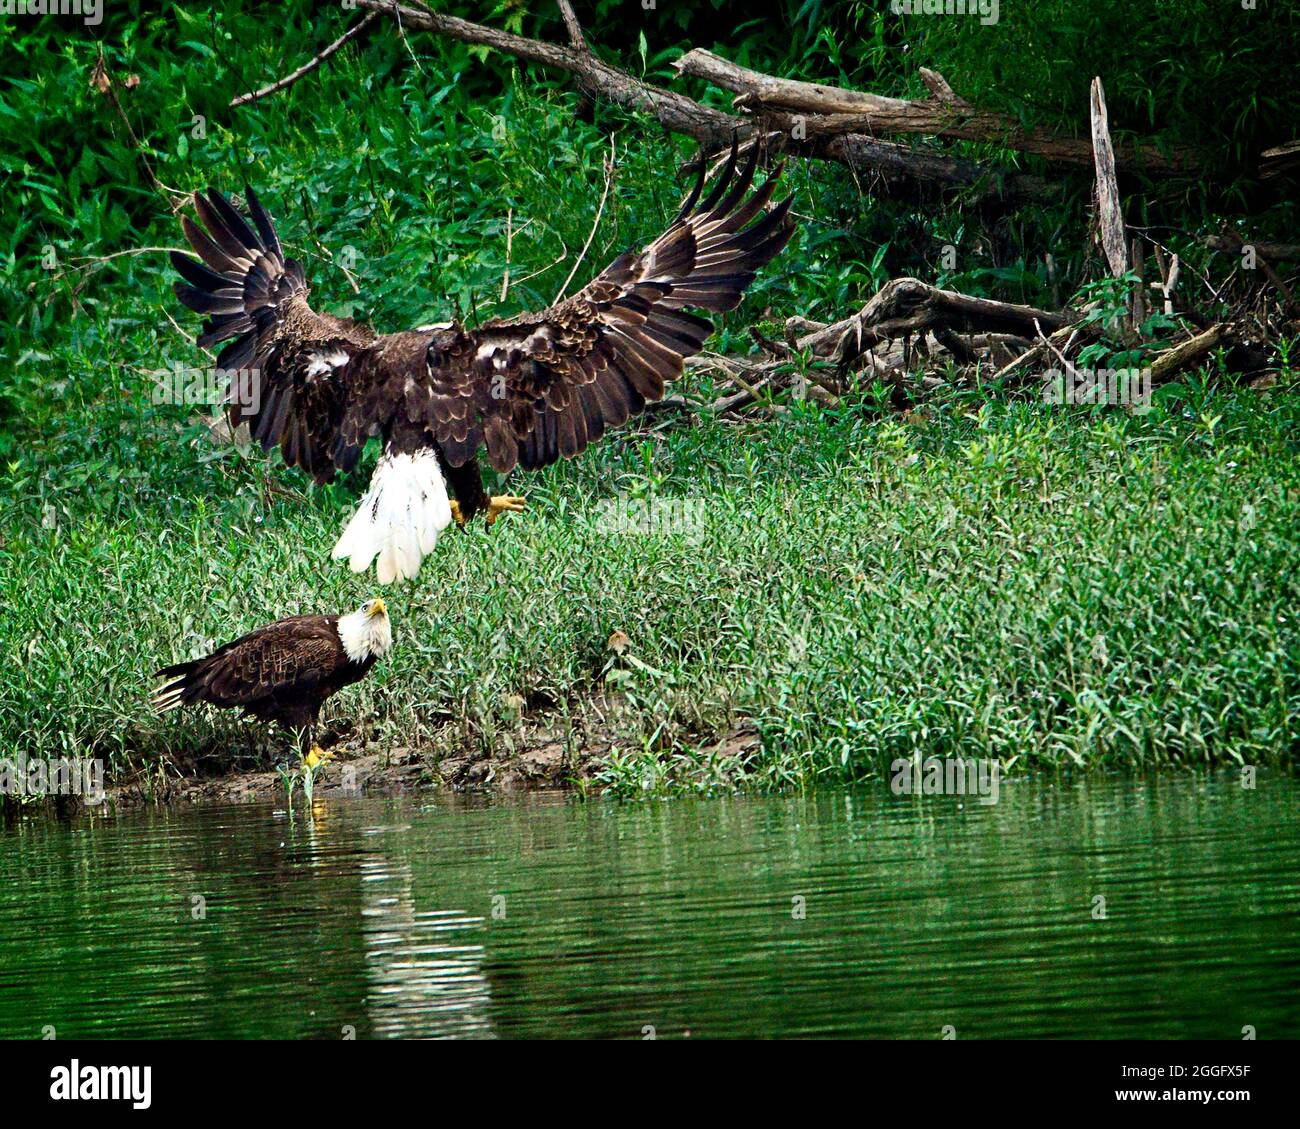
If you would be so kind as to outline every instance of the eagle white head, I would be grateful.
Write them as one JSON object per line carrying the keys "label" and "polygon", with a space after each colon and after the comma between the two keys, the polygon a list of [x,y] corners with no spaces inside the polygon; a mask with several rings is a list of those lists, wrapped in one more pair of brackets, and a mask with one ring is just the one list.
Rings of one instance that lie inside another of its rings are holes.
{"label": "eagle white head", "polygon": [[370,659],[379,659],[385,656],[392,646],[392,630],[383,598],[375,598],[365,602],[359,609],[339,618],[337,628],[340,639],[350,660],[360,663]]}

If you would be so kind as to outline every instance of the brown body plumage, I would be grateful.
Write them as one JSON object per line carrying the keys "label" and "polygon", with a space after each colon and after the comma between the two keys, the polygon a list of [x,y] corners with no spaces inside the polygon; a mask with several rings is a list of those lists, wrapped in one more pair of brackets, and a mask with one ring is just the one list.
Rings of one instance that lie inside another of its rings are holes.
{"label": "brown body plumage", "polygon": [[[380,466],[401,488],[372,481],[370,525],[354,522],[335,551],[363,570],[378,553],[381,581],[412,574],[454,512],[445,497],[448,485],[456,497],[455,516],[462,522],[485,510],[495,517],[474,457],[481,446],[495,471],[536,468],[579,453],[606,431],[659,398],[712,331],[711,323],[686,308],[721,311],[733,308],[758,271],[782,249],[793,232],[788,199],[769,207],[779,170],[752,192],[758,148],[739,172],[736,147],[703,201],[704,171],[670,227],[642,251],[624,253],[577,294],[545,310],[487,322],[473,330],[458,323],[379,336],[365,326],[311,310],[301,265],[284,257],[270,218],[250,189],[246,193],[252,228],[216,190],[194,199],[203,228],[184,218],[185,234],[203,262],[174,253],[180,300],[210,317],[198,342],[205,346],[227,341],[216,362],[224,370],[251,370],[251,379],[232,381],[231,424],[246,423],[265,450],[278,444],[286,460],[324,483],[354,466],[369,436],[381,436],[389,462]],[[426,464],[402,462],[428,453],[437,457]]]}
{"label": "brown body plumage", "polygon": [[323,703],[339,690],[363,678],[392,644],[384,601],[374,599],[349,616],[311,615],[290,617],[259,628],[198,659],[165,667],[157,674],[167,682],[154,693],[152,707],[160,713],[192,704],[207,704],[222,708],[236,708],[259,720],[275,722],[302,735],[304,751],[312,747],[314,730]]}

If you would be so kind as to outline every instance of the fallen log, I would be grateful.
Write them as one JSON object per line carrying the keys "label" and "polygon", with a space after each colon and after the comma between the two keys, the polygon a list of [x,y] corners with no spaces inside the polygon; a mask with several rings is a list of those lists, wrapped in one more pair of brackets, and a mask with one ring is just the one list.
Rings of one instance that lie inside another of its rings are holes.
{"label": "fallen log", "polygon": [[[1064,137],[1039,127],[1026,128],[1005,115],[980,110],[955,94],[943,76],[922,67],[920,73],[932,96],[924,100],[909,100],[766,75],[733,63],[701,47],[687,52],[674,65],[680,74],[699,78],[738,95],[733,105],[761,115],[774,111],[807,115],[803,122],[809,136],[847,133],[920,134],[996,144],[1043,157],[1047,160],[1086,167],[1094,161],[1090,140]],[[1126,140],[1118,150],[1119,167],[1162,176],[1197,174],[1204,164],[1195,150],[1184,146],[1163,153],[1151,145]]]}
{"label": "fallen log", "polygon": [[1300,139],[1265,151],[1260,155],[1259,170],[1260,179],[1266,181],[1280,177],[1300,167]]}
{"label": "fallen log", "polygon": [[1204,245],[1216,250],[1227,251],[1237,253],[1245,243],[1254,248],[1257,254],[1270,261],[1300,261],[1300,244],[1248,241],[1243,238],[1231,239],[1221,235],[1211,235],[1200,239]]}

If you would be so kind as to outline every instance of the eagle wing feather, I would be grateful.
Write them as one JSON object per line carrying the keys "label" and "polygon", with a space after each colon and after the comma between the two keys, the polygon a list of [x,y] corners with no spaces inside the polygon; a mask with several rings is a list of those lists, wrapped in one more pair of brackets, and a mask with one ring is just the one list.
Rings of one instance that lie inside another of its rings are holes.
{"label": "eagle wing feather", "polygon": [[319,482],[331,481],[337,469],[349,469],[361,450],[337,443],[345,407],[355,388],[357,367],[376,340],[376,335],[364,325],[311,310],[307,301],[309,289],[300,263],[285,256],[270,218],[250,187],[245,193],[252,229],[219,191],[212,189],[193,198],[201,226],[182,216],[183,230],[198,259],[173,251],[171,259],[182,280],[174,284],[178,298],[189,308],[209,316],[197,343],[204,348],[223,344],[215,366],[231,375],[226,405],[232,429],[247,422],[251,435],[267,451],[279,444],[286,463],[301,467]]}
{"label": "eagle wing feather", "polygon": [[698,203],[703,184],[703,163],[694,189],[668,229],[639,253],[624,253],[576,295],[541,312],[487,322],[482,327],[431,343],[424,381],[414,381],[407,397],[407,411],[430,427],[453,466],[463,465],[483,445],[494,468],[504,474],[518,464],[530,469],[578,454],[605,432],[664,395],[666,384],[681,375],[686,358],[698,352],[711,332],[711,323],[685,307],[721,312],[735,307],[756,273],[784,247],[793,232],[789,197],[768,209],[781,168],[748,196],[759,155],[755,146],[742,172],[736,176],[737,151],[734,142],[730,157],[707,199]]}
{"label": "eagle wing feather", "polygon": [[169,681],[154,694],[154,706],[161,711],[201,702],[223,707],[250,706],[271,697],[295,692],[310,693],[346,660],[335,626],[336,617],[318,616],[291,617],[259,628],[223,646],[204,658],[163,668],[157,675]]}

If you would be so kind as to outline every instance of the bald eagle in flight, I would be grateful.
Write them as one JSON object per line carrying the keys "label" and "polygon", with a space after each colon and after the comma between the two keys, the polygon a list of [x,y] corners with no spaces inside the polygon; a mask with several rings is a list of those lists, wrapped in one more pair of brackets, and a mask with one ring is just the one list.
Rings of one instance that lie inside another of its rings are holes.
{"label": "bald eagle in flight", "polygon": [[704,168],[673,223],[641,252],[624,252],[579,293],[544,310],[469,327],[456,323],[381,335],[356,322],[312,310],[302,266],[284,255],[270,217],[249,188],[245,195],[252,228],[218,190],[193,197],[200,225],[183,216],[184,233],[201,261],[173,252],[177,295],[186,306],[209,317],[197,342],[204,347],[224,342],[216,367],[232,372],[227,409],[232,428],[244,422],[265,451],[278,444],[285,460],[324,484],[355,465],[369,437],[380,436],[383,446],[370,486],[331,554],[363,573],[375,559],[379,583],[413,577],[445,528],[485,512],[488,525],[501,513],[523,509],[523,498],[486,495],[476,456],[481,446],[494,470],[531,469],[577,455],[606,431],[659,398],[711,333],[711,323],[687,308],[718,312],[734,308],[758,271],[786,245],[793,231],[789,197],[769,208],[780,167],[752,192],[758,146],[738,174],[735,142],[730,157],[703,201]]}
{"label": "bald eagle in flight", "polygon": [[383,598],[374,598],[348,615],[311,615],[290,617],[259,628],[201,658],[164,667],[156,676],[166,680],[150,700],[155,712],[164,713],[188,705],[205,703],[221,708],[236,708],[259,720],[276,722],[300,735],[304,761],[314,766],[325,756],[315,743],[315,729],[323,703],[342,688],[362,679],[392,647],[391,626]]}

